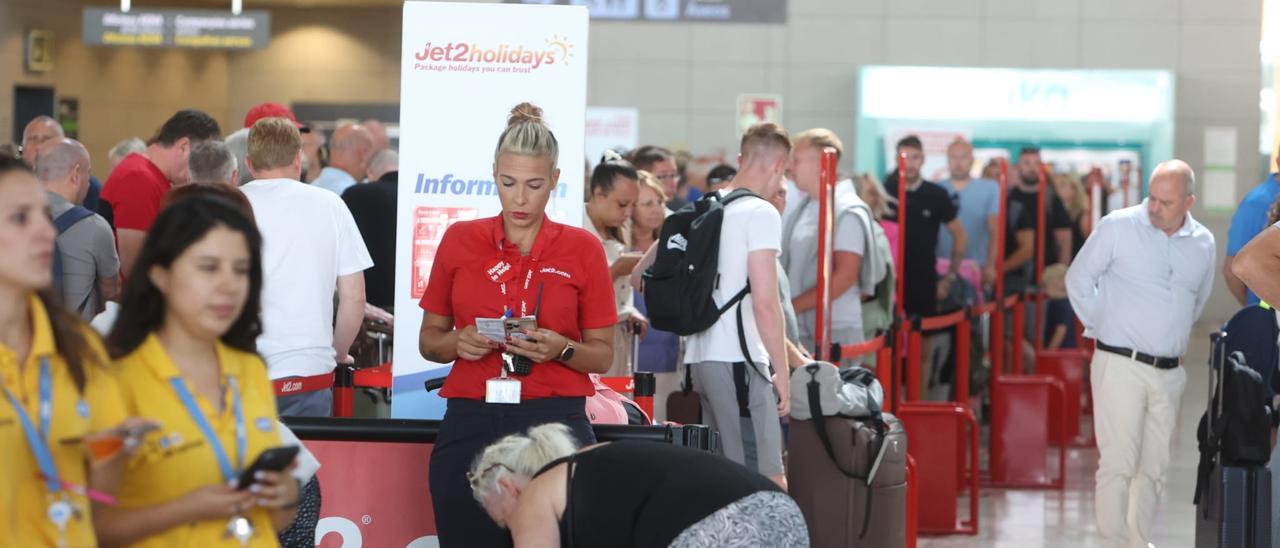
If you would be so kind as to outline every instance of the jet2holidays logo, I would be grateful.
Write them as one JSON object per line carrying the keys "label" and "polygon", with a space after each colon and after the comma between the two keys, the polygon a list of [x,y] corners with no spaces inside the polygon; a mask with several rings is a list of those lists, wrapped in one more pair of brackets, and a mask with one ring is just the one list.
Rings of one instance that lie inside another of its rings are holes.
{"label": "jet2holidays logo", "polygon": [[415,71],[497,73],[527,73],[557,65],[568,65],[574,57],[574,47],[565,36],[554,35],[539,45],[520,44],[449,41],[445,42],[429,42],[419,51],[413,53]]}

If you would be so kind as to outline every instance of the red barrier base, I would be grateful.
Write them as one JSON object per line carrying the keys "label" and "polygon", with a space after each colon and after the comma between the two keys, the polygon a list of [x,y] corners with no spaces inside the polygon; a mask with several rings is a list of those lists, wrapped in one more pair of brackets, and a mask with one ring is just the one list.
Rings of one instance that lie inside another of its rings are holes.
{"label": "red barrier base", "polygon": [[[1057,419],[1060,429],[1065,430],[1062,421],[1067,417],[1064,409],[1065,391],[1063,383],[1057,378],[1045,375],[1006,375],[995,378],[992,389],[990,432],[990,476],[985,483],[995,487],[1045,489],[1064,489],[1066,446],[1058,443],[1058,473],[1056,479],[1050,478],[1047,463],[1051,439],[1049,426],[1050,419]],[[1057,404],[1057,414],[1051,410],[1053,402]]]}
{"label": "red barrier base", "polygon": [[[897,415],[904,425],[909,439],[908,452],[917,464],[916,476],[919,480],[918,532],[926,534],[965,534],[976,535],[978,531],[978,484],[976,474],[978,462],[978,423],[969,407],[950,402],[904,402],[899,407]],[[959,520],[957,498],[967,489],[970,500],[969,517],[965,520]],[[966,473],[966,456],[974,472]],[[970,451],[964,451],[967,437]],[[969,486],[964,484],[964,478],[970,478]]]}
{"label": "red barrier base", "polygon": [[[1036,357],[1036,370],[1038,374],[1051,376],[1062,381],[1065,391],[1065,432],[1060,426],[1064,420],[1052,415],[1049,424],[1051,439],[1058,443],[1063,443],[1077,447],[1090,447],[1095,445],[1092,434],[1084,435],[1081,431],[1081,420],[1083,407],[1081,401],[1088,372],[1091,355],[1086,349],[1070,349],[1066,350],[1041,350]],[[1057,402],[1052,402],[1050,410],[1054,414],[1059,408]]]}

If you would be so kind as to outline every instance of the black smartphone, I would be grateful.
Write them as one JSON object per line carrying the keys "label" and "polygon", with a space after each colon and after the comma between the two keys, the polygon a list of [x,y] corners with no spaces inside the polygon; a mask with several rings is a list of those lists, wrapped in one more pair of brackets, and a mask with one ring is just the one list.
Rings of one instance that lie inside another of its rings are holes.
{"label": "black smartphone", "polygon": [[282,446],[269,449],[260,454],[253,464],[240,475],[237,485],[237,490],[243,490],[249,488],[255,481],[254,477],[258,471],[282,471],[292,463],[300,451],[300,446]]}

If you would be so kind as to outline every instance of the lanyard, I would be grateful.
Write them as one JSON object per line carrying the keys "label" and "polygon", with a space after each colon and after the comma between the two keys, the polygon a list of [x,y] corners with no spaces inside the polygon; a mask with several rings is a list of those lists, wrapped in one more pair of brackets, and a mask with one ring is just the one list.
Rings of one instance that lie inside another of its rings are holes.
{"label": "lanyard", "polygon": [[29,446],[40,470],[41,476],[45,479],[47,491],[51,494],[60,493],[62,484],[47,439],[50,433],[50,423],[52,411],[52,372],[49,358],[43,357],[40,361],[39,386],[39,404],[38,409],[40,425],[38,431],[20,402],[6,386],[3,391],[13,407],[22,427]]}
{"label": "lanyard", "polygon": [[[541,233],[550,228],[544,224],[535,238],[534,244],[529,255],[520,257],[518,264],[526,265],[526,271],[521,291],[519,317],[530,315],[527,299],[530,288],[542,254],[548,242],[549,235]],[[503,299],[504,317],[514,315],[516,311],[512,307],[511,296],[508,291],[507,283],[511,277],[506,271],[515,267],[507,261],[507,252],[503,245],[506,241],[505,236],[496,236],[494,242],[497,248],[497,260],[490,269],[491,279],[499,284],[499,290]]]}
{"label": "lanyard", "polygon": [[238,467],[243,466],[246,452],[246,433],[241,400],[235,377],[229,377],[227,382],[236,423],[235,427],[237,468],[233,468],[225,449],[181,377],[172,377],[170,383],[192,419],[201,430],[219,463],[224,479],[228,483],[236,479]]}
{"label": "lanyard", "polygon": [[[534,272],[536,269],[536,259],[531,259],[528,263],[526,274],[521,292],[520,307],[520,317],[528,316],[529,314],[527,299],[529,288],[531,284]],[[499,287],[501,293],[504,298],[504,307],[506,317],[511,315],[515,312],[507,305],[506,301],[508,296],[507,284],[504,280]]]}

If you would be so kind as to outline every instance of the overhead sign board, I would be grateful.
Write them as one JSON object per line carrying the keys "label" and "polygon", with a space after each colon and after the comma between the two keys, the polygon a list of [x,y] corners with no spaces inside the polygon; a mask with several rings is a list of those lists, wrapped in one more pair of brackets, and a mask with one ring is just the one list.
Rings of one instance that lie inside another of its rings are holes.
{"label": "overhead sign board", "polygon": [[587,6],[592,20],[641,21],[729,22],[736,23],[786,23],[788,0],[504,0],[508,3],[575,5]]}
{"label": "overhead sign board", "polygon": [[115,9],[99,7],[85,7],[83,11],[82,40],[86,45],[157,47],[209,49],[255,49],[267,47],[270,34],[270,14],[264,10],[247,10],[236,16],[225,10],[134,9],[126,13]]}

